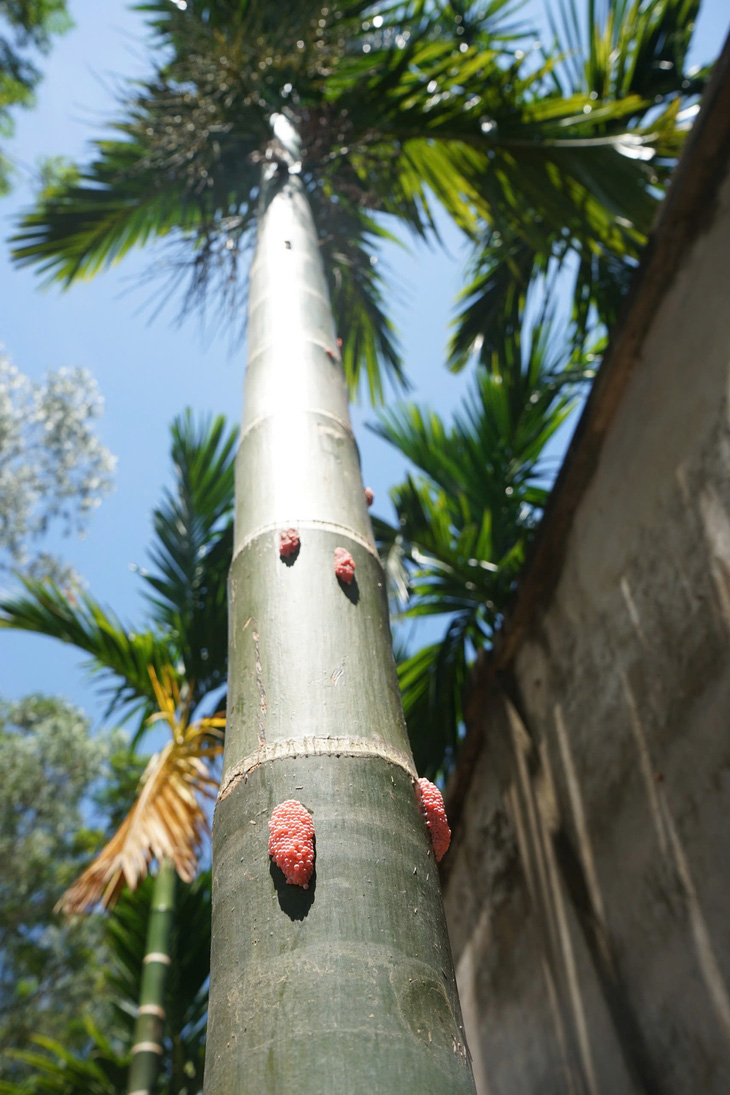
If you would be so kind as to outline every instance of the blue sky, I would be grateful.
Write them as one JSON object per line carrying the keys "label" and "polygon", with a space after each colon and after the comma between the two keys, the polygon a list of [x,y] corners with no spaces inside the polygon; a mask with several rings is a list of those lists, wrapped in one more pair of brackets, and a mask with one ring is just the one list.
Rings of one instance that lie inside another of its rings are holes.
{"label": "blue sky", "polygon": [[[101,438],[118,458],[116,490],[95,513],[86,539],[51,540],[47,546],[65,556],[85,578],[92,593],[130,623],[138,622],[144,610],[142,583],[129,567],[144,564],[151,533],[150,515],[168,478],[168,423],[187,406],[239,420],[244,359],[242,347],[231,347],[229,330],[201,330],[196,320],[174,327],[174,305],[151,322],[144,308],[149,290],[140,286],[151,257],[137,252],[115,268],[67,292],[40,289],[36,274],[11,267],[6,244],[0,244],[0,341],[20,370],[35,378],[63,365],[87,367],[96,378],[107,405],[100,427]],[[30,204],[35,168],[39,158],[50,154],[84,159],[88,140],[102,132],[104,120],[114,113],[113,78],[146,71],[143,19],[122,0],[70,0],[75,29],[57,43],[47,61],[35,111],[18,113],[16,138],[3,146],[18,167],[14,193],[0,202],[0,239],[7,239],[19,211]],[[395,311],[408,370],[415,387],[413,397],[447,413],[456,406],[468,386],[468,376],[452,377],[444,367],[444,348],[461,270],[457,241],[451,240],[451,256],[419,248],[408,254],[394,250],[386,256],[401,290]],[[0,632],[0,696],[10,700],[36,690],[61,695],[80,705],[97,724],[102,710],[74,652],[40,636]],[[355,407],[352,417],[360,445],[365,481],[377,492],[374,510],[388,517],[387,490],[404,476],[404,459],[363,428],[373,412]],[[717,54],[730,26],[728,0],[704,0],[692,51],[692,63],[709,61]]]}

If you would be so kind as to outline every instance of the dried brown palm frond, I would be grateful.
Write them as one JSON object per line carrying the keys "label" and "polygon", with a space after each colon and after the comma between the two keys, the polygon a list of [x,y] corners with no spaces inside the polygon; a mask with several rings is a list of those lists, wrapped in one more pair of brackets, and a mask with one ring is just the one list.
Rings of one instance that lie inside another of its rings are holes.
{"label": "dried brown palm frond", "polygon": [[148,721],[163,719],[170,725],[172,739],[163,749],[152,757],[141,779],[138,796],[131,810],[114,835],[90,865],[64,894],[56,908],[68,915],[86,912],[100,902],[105,909],[113,906],[125,885],[133,891],[145,877],[151,860],[171,859],[182,880],[193,881],[198,865],[197,851],[209,825],[200,799],[216,797],[217,781],[210,773],[208,761],[222,751],[220,728],[225,725],[225,719],[217,716],[188,724],[189,701],[181,701],[178,683],[171,670],[164,670],[162,684],[151,667],[150,675],[160,710]]}

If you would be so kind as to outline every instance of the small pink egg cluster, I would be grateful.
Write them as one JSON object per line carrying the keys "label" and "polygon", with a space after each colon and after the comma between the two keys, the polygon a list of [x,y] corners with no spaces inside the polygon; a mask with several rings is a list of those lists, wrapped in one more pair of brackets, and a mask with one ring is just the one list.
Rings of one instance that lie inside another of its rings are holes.
{"label": "small pink egg cluster", "polygon": [[334,568],[337,578],[349,585],[354,578],[355,564],[353,557],[346,549],[339,547],[334,550]]}
{"label": "small pink egg cluster", "polygon": [[369,487],[364,487],[366,503],[368,507],[372,506],[374,499],[374,491]]}
{"label": "small pink egg cluster", "polygon": [[306,890],[313,871],[314,861],[314,827],[311,815],[301,803],[295,800],[287,800],[274,808],[269,823],[270,834],[268,850],[274,861],[284,874],[288,884],[301,886]]}
{"label": "small pink egg cluster", "polygon": [[427,779],[421,778],[416,781],[416,794],[428,828],[436,860],[440,861],[448,849],[451,838],[451,832],[448,824],[442,795],[437,786]]}
{"label": "small pink egg cluster", "polygon": [[300,546],[300,537],[296,528],[290,528],[279,533],[279,553],[281,558],[287,558],[296,554]]}

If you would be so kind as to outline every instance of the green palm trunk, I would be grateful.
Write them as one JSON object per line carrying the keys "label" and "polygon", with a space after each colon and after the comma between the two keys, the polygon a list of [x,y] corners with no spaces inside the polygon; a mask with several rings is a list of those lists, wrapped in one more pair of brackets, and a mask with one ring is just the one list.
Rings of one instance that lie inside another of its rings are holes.
{"label": "green palm trunk", "polygon": [[[474,1091],[439,890],[438,873],[413,790],[414,771],[400,701],[389,632],[385,582],[371,531],[316,232],[300,180],[292,174],[267,199],[250,277],[247,376],[238,466],[235,546],[230,581],[229,707],[224,769],[213,834],[213,938],[205,1090],[208,1095],[368,1093],[413,1092],[449,1095]],[[316,868],[309,890],[287,885],[267,854],[269,816],[278,802],[298,798],[314,816]],[[356,560],[355,581],[348,588],[333,573],[336,547],[346,548]],[[302,546],[294,561],[279,559],[278,531],[295,526]]]}
{"label": "green palm trunk", "polygon": [[128,1082],[128,1095],[148,1095],[153,1091],[162,1060],[165,1013],[164,1005],[167,974],[170,963],[170,944],[173,920],[176,872],[172,860],[164,859],[160,864],[155,881],[150,910],[139,1002]]}

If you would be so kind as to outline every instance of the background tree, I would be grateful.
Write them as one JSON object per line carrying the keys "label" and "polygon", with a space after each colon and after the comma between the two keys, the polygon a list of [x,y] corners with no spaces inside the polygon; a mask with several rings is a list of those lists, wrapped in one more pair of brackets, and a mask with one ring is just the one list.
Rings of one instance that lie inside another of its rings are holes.
{"label": "background tree", "polygon": [[93,509],[111,488],[115,460],[107,448],[101,444],[94,430],[95,420],[102,414],[103,402],[93,378],[83,369],[62,369],[48,373],[43,381],[34,383],[24,375],[0,351],[0,572],[14,566],[53,575],[62,582],[68,574],[58,560],[32,550],[53,522],[60,523],[65,532],[83,530]]}
{"label": "background tree", "polygon": [[[198,868],[197,853],[208,825],[200,798],[217,785],[207,763],[221,749],[214,736],[225,720],[199,717],[191,724],[191,712],[214,694],[225,678],[226,607],[225,580],[230,559],[230,510],[232,506],[232,454],[236,431],[226,431],[223,418],[197,426],[189,413],[173,423],[171,440],[176,482],[152,517],[157,535],[152,552],[153,570],[142,572],[149,587],[153,628],[132,632],[99,606],[88,593],[71,598],[50,580],[24,579],[25,595],[4,602],[4,625],[39,631],[74,644],[92,656],[92,667],[111,682],[110,711],[133,706],[143,713],[137,741],[151,721],[166,720],[171,739],[148,761],[131,808],[94,860],[67,890],[61,903],[66,914],[114,904],[125,885],[136,891],[154,857],[158,864],[150,914],[150,951],[169,955],[174,908],[172,863],[182,878],[191,883]],[[169,963],[146,963],[130,1073],[130,1090],[152,1087],[160,1064],[160,1056],[144,1047],[161,1039],[164,1025],[160,1020]]]}
{"label": "background tree", "polygon": [[[27,107],[32,105],[34,90],[41,76],[37,63],[38,57],[49,50],[53,36],[69,29],[72,24],[68,15],[66,0],[0,0],[0,135],[8,137],[14,130],[12,111],[17,106]],[[0,195],[9,189],[10,165],[0,149]]]}
{"label": "background tree", "polygon": [[539,315],[506,337],[486,368],[478,371],[471,392],[449,426],[437,413],[408,402],[381,414],[375,432],[395,446],[416,470],[390,492],[398,520],[392,525],[376,518],[374,528],[388,577],[394,616],[401,625],[431,617],[446,618],[445,632],[439,640],[402,649],[398,669],[404,708],[418,769],[433,779],[446,775],[457,752],[462,722],[463,699],[476,653],[491,646],[511,601],[530,540],[544,508],[557,468],[545,459],[545,448],[576,405],[579,394],[592,375],[598,350],[569,352],[572,340],[550,317],[546,306]]}
{"label": "background tree", "polygon": [[[10,1054],[15,1068],[24,1070],[22,1079],[0,1081],[0,1095],[125,1095],[141,980],[143,976],[147,926],[155,881],[148,877],[134,894],[124,893],[102,926],[103,947],[97,952],[97,974],[101,995],[111,1001],[104,1015],[86,1005],[78,1022],[84,1033],[83,1046],[76,1051],[68,1041],[37,1034],[32,1048]],[[202,1087],[210,945],[210,871],[202,871],[193,883],[178,885],[170,943],[171,964],[163,1003],[166,1015],[158,1081],[155,1090],[161,1095],[198,1095]]]}
{"label": "background tree", "polygon": [[[79,1015],[93,997],[99,1018],[110,1012],[110,994],[101,982],[100,967],[104,954],[103,930],[98,920],[61,921],[53,915],[53,905],[84,864],[90,852],[114,821],[115,813],[129,805],[116,777],[127,746],[120,736],[90,736],[88,723],[78,710],[57,699],[35,695],[16,703],[0,705],[0,758],[4,788],[0,806],[0,858],[4,866],[0,886],[0,1043],[6,1047],[23,1047],[32,1033],[61,1039],[69,1049],[82,1047],[87,1039]],[[4,1054],[0,1066],[0,1077],[7,1078],[15,1067]],[[96,790],[105,787],[103,801],[96,798]]]}

